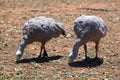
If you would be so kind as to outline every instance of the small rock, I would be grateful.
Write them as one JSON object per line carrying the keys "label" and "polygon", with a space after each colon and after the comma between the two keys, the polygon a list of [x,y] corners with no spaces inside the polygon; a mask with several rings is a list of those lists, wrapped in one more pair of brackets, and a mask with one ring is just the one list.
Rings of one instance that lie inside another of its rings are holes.
{"label": "small rock", "polygon": [[69,34],[65,37],[71,37],[73,35]]}
{"label": "small rock", "polygon": [[1,24],[5,23],[3,22],[5,21],[0,21]]}
{"label": "small rock", "polygon": [[57,40],[58,43],[61,43],[59,42],[61,41]]}
{"label": "small rock", "polygon": [[13,26],[13,29],[16,29],[16,26]]}
{"label": "small rock", "polygon": [[7,21],[8,24],[12,23],[10,22],[12,21]]}
{"label": "small rock", "polygon": [[110,80],[106,78],[106,79],[103,80]]}

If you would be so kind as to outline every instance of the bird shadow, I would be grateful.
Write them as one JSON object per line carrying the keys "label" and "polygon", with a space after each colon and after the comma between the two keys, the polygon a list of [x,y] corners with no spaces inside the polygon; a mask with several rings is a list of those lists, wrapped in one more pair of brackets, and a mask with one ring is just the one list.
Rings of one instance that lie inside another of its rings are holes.
{"label": "bird shadow", "polygon": [[83,61],[78,61],[71,63],[69,63],[69,66],[74,67],[84,67],[88,68],[89,67],[90,68],[100,66],[103,62],[103,58],[89,58],[89,57],[86,59],[81,60]]}
{"label": "bird shadow", "polygon": [[63,57],[64,56],[57,55],[55,56],[48,57],[46,58],[47,57],[35,58],[31,58],[23,59],[18,62],[16,62],[17,64],[22,63],[32,63],[30,62],[41,63],[48,62],[53,60],[57,60]]}

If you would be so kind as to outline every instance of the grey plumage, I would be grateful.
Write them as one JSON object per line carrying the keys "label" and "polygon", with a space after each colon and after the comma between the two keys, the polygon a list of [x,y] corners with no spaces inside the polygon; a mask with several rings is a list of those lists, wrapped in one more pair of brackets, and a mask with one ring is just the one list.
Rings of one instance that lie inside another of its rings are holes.
{"label": "grey plumage", "polygon": [[77,40],[76,38],[75,43],[71,52],[69,55],[69,62],[73,62],[73,60],[77,57],[78,51],[80,46],[84,45],[85,55],[86,59],[87,57],[87,42],[92,41],[96,43],[95,50],[96,48],[96,59],[97,57],[98,49],[98,45],[101,38],[105,36],[107,31],[106,25],[102,18],[95,16],[84,16],[84,15],[79,17],[75,20],[74,25],[74,31],[77,37]]}
{"label": "grey plumage", "polygon": [[46,42],[50,40],[52,38],[53,38],[57,37],[61,34],[65,35],[65,31],[64,26],[60,23],[56,21],[51,18],[47,18],[43,16],[41,16],[39,17],[33,18],[29,20],[24,24],[23,29],[23,39],[21,41],[20,46],[16,53],[16,61],[17,61],[22,57],[24,50],[25,47],[29,44],[35,41],[40,42],[42,43],[40,44],[42,44],[40,53],[39,57],[41,57],[42,49],[44,49],[44,56],[47,56],[46,49],[45,51],[45,46],[44,46]]}

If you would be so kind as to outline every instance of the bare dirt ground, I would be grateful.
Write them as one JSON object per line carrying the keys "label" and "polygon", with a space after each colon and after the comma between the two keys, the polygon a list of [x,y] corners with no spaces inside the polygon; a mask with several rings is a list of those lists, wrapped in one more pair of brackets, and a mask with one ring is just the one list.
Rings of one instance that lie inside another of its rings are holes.
{"label": "bare dirt ground", "polygon": [[[120,78],[120,47],[120,0],[0,0],[0,80],[119,80]],[[46,44],[46,48],[49,55],[48,59],[39,59],[35,58],[39,55],[40,48],[39,50],[40,44],[41,43],[34,43],[26,47],[25,51],[20,63],[19,64],[15,64],[15,54],[18,48],[20,41],[22,37],[22,25],[29,19],[34,17],[38,17],[39,16],[44,16],[53,18],[58,21],[65,24],[64,25],[67,33],[67,37],[66,38],[62,36],[59,37],[51,40]],[[97,61],[93,61],[92,58],[95,57],[94,43],[89,43],[88,54],[91,59],[85,63],[84,58],[84,54],[83,47],[80,48],[79,54],[77,58],[72,65],[68,65],[68,56],[73,46],[75,38],[75,35],[73,31],[73,23],[76,18],[80,16],[81,15],[94,15],[102,17],[105,21],[107,25],[108,29],[107,36],[101,40],[99,47],[100,47],[99,52],[99,58]]]}

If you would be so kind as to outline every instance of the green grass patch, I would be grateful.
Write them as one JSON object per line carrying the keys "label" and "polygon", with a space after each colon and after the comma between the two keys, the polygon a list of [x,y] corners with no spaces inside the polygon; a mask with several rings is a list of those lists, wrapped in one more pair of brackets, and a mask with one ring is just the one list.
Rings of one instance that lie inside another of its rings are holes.
{"label": "green grass patch", "polygon": [[94,73],[92,72],[87,72],[89,73],[85,73],[79,80],[88,80],[89,77],[94,75]]}

